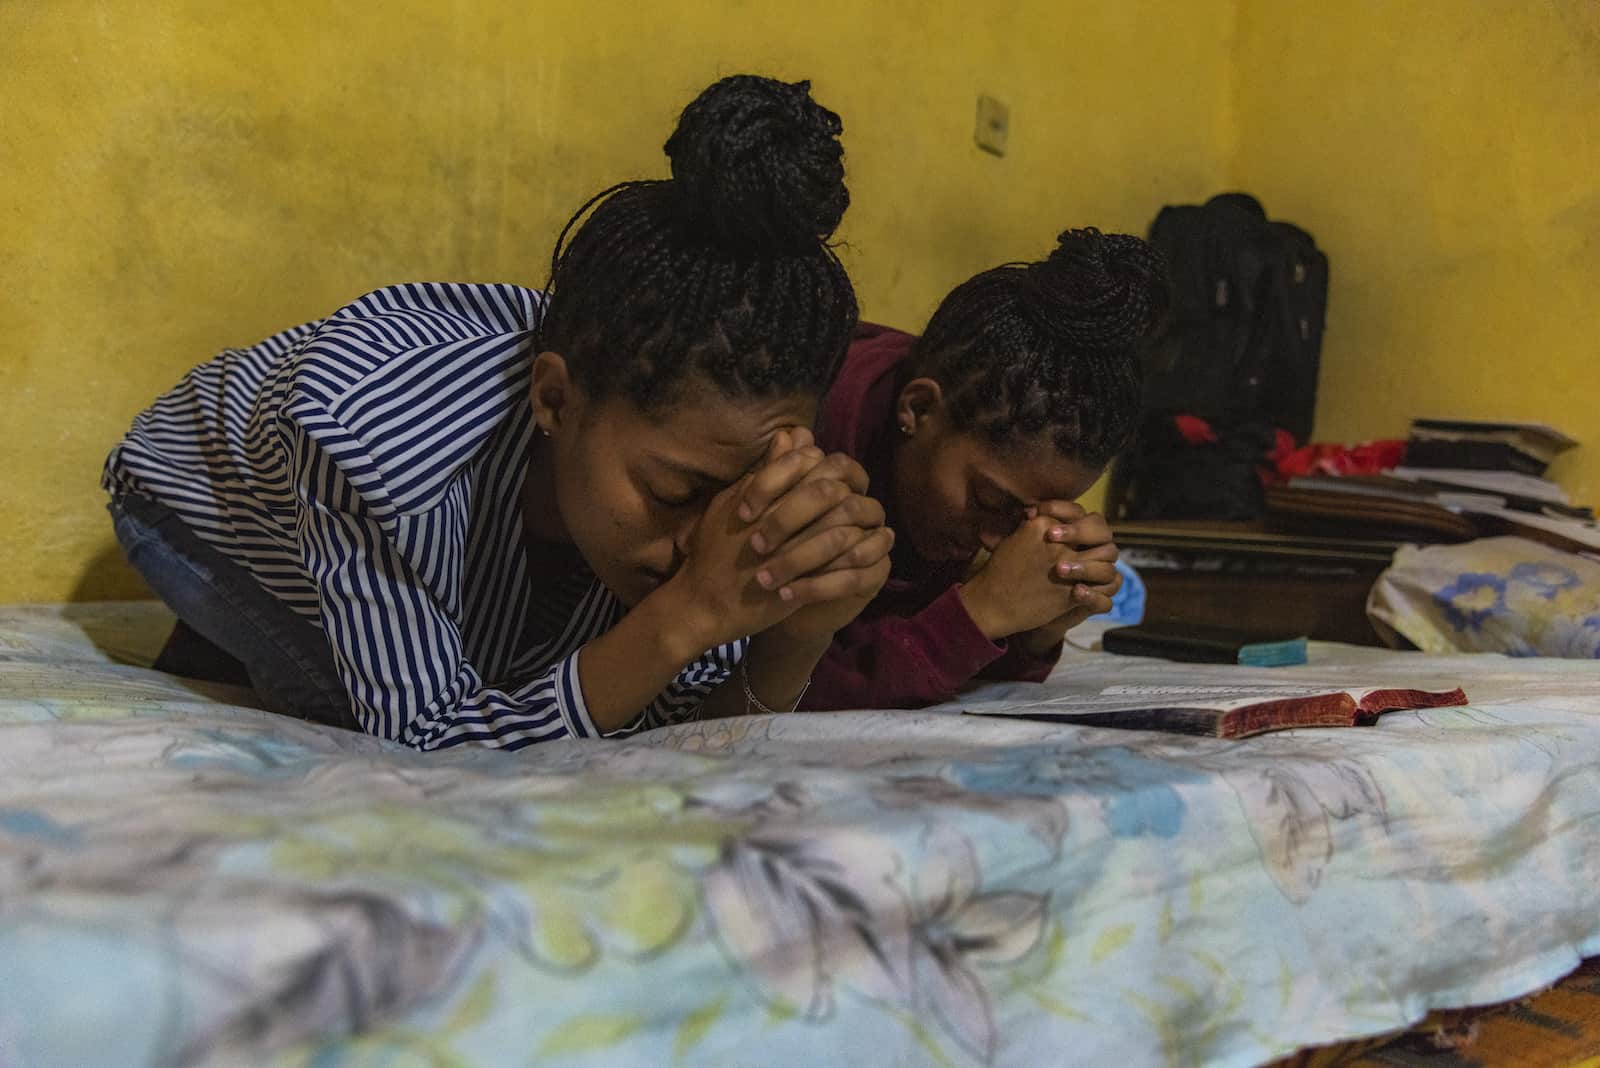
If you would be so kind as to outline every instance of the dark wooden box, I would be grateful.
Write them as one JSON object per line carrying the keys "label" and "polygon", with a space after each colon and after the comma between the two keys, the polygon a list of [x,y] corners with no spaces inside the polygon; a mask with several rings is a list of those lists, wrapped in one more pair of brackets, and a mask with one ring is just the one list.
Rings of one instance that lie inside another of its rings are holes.
{"label": "dark wooden box", "polygon": [[1400,543],[1269,531],[1259,524],[1200,521],[1115,523],[1115,538],[1125,560],[1139,572],[1147,588],[1147,620],[1222,625],[1368,645],[1385,644],[1366,617],[1365,606],[1373,582],[1388,565]]}

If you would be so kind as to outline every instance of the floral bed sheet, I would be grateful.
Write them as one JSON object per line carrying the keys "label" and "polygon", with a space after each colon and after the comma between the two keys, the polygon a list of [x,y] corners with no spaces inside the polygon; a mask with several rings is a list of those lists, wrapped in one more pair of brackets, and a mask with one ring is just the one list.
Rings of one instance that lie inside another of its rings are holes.
{"label": "floral bed sheet", "polygon": [[381,741],[277,718],[249,707],[247,693],[192,685],[142,668],[170,622],[156,606],[129,605],[0,608],[0,1065],[281,1064],[842,1065],[1255,1064],[1303,1046],[1399,1029],[1433,1009],[1494,1001],[1537,989],[1600,950],[1600,663],[1423,656],[1314,644],[1311,665],[1263,673],[1071,652],[1045,686],[990,686],[963,705],[1130,684],[1313,681],[1464,685],[1470,707],[1388,715],[1374,728],[1290,732],[1236,742],[959,716],[959,709],[788,716],[690,724],[621,741],[555,743],[521,753],[415,754]]}

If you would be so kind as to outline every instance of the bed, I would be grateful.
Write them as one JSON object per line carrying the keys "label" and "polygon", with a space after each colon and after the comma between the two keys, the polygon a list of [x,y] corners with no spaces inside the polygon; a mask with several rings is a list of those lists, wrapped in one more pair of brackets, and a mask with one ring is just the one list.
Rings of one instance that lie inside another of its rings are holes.
{"label": "bed", "polygon": [[0,607],[0,1065],[291,1064],[834,1065],[1259,1064],[1305,1047],[1404,1029],[1434,1009],[1494,1003],[1544,987],[1600,951],[1600,663],[1429,656],[1313,642],[1310,663],[1269,677],[1466,687],[1469,707],[1386,715],[1375,728],[1290,732],[1237,742],[960,716],[960,708],[1119,685],[1258,679],[1251,669],[1182,666],[1072,649],[1045,686],[991,685],[944,709],[752,718],[686,725],[624,741],[554,743],[521,753],[415,754],[379,740],[284,720],[252,708],[247,692],[186,682],[145,669],[171,622],[158,605],[126,604]]}

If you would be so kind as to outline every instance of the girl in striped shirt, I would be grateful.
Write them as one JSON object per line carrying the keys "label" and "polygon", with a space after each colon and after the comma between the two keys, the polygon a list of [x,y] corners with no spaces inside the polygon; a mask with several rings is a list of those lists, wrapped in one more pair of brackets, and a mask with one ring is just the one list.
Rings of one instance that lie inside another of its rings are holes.
{"label": "girl in striped shirt", "polygon": [[141,415],[106,463],[114,527],[130,561],[181,620],[158,666],[193,676],[251,683],[270,710],[363,730],[426,750],[471,742],[513,749],[547,739],[615,734],[693,716],[793,708],[830,639],[882,586],[892,537],[857,462],[816,449],[808,428],[856,323],[855,294],[827,241],[847,206],[837,116],[812,101],[808,86],[741,75],[718,82],[687,107],[666,147],[672,179],[622,183],[594,197],[562,231],[545,294],[506,285],[402,285],[376,291],[322,319],[202,364]]}

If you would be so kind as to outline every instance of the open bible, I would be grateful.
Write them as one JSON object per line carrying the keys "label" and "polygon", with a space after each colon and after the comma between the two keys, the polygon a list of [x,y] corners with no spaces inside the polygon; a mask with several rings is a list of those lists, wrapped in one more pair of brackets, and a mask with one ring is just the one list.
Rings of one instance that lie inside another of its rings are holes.
{"label": "open bible", "polygon": [[1460,688],[1443,691],[1391,687],[1353,688],[1303,686],[1124,686],[1110,686],[1098,694],[1068,695],[1034,703],[967,709],[967,714],[1034,719],[1093,726],[1202,735],[1231,739],[1290,728],[1345,727],[1369,724],[1388,711],[1465,705],[1468,699]]}

